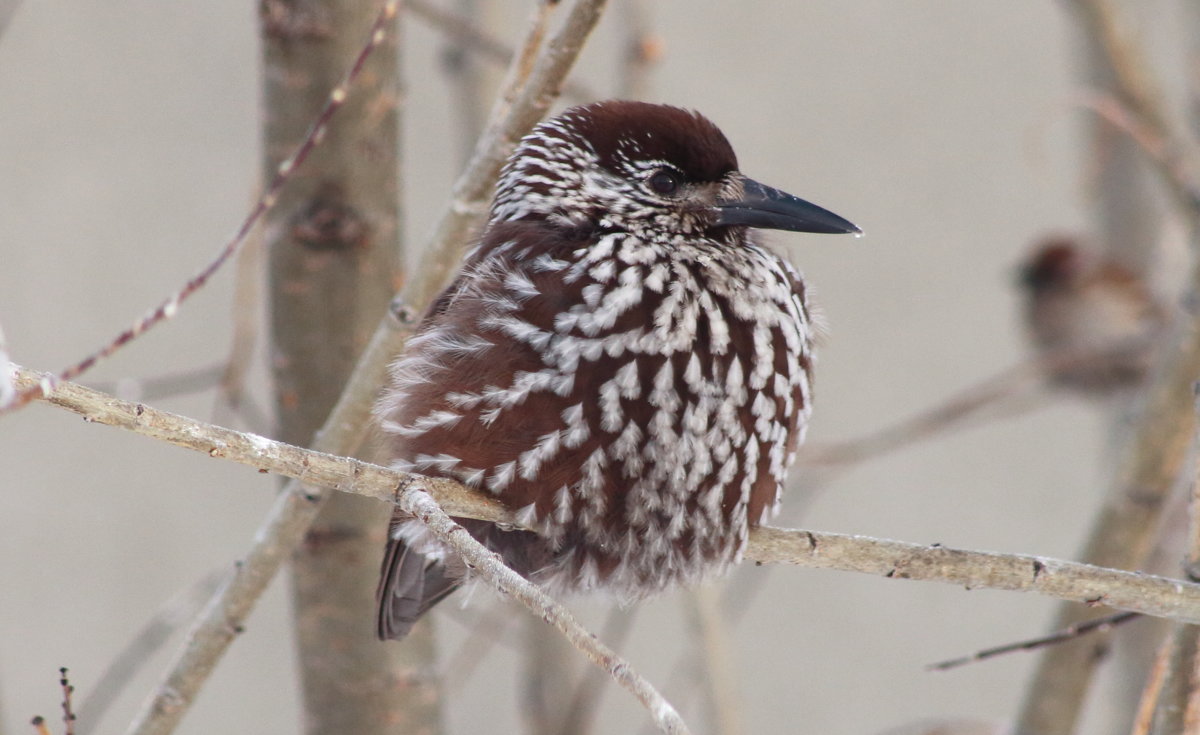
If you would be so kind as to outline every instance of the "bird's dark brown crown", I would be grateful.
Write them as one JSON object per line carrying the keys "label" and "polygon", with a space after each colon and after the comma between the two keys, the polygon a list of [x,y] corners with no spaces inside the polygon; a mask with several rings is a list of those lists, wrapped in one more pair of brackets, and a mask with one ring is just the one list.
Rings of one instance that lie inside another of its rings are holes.
{"label": "bird's dark brown crown", "polygon": [[1073,237],[1056,236],[1044,240],[1036,247],[1033,254],[1022,268],[1020,274],[1021,284],[1034,291],[1044,290],[1069,284],[1079,277],[1086,266],[1086,257]]}
{"label": "bird's dark brown crown", "polygon": [[502,172],[492,210],[492,222],[536,219],[557,221],[569,227],[597,226],[606,229],[663,233],[693,232],[710,226],[714,202],[722,190],[734,186],[737,158],[728,140],[712,122],[697,113],[676,107],[632,101],[607,101],[574,107],[543,123],[523,139]]}
{"label": "bird's dark brown crown", "polygon": [[677,107],[633,101],[615,100],[577,107],[565,112],[563,117],[572,120],[575,128],[597,154],[599,164],[614,172],[621,172],[623,161],[631,158],[649,161],[661,161],[672,164],[692,182],[716,182],[737,168],[736,156],[729,142],[717,126],[699,113]]}

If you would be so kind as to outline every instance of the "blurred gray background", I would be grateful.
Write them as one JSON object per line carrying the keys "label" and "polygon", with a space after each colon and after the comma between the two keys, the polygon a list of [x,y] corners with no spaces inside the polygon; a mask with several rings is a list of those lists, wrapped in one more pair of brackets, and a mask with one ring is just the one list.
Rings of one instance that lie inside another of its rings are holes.
{"label": "blurred gray background", "polygon": [[[724,128],[748,174],[831,208],[865,228],[863,240],[775,234],[772,241],[803,268],[832,327],[819,363],[813,441],[851,437],[914,413],[1024,357],[1012,270],[1033,237],[1047,230],[1088,228],[1088,199],[1077,29],[1066,9],[1050,1],[870,0],[788,3],[649,0],[650,24],[666,48],[650,79],[649,98],[699,109]],[[254,3],[221,0],[193,3],[24,1],[0,37],[0,316],[15,362],[56,370],[95,348],[172,291],[219,250],[257,194],[259,162],[259,52]],[[6,732],[25,732],[31,715],[59,716],[58,666],[67,666],[82,693],[154,610],[211,570],[225,568],[244,552],[277,487],[272,478],[36,405],[0,419],[0,714]],[[927,673],[925,664],[1044,631],[1054,602],[1032,596],[796,569],[749,567],[736,574],[766,576],[762,591],[732,635],[747,732],[874,733],[926,716],[1003,720],[1014,712],[1035,658],[1026,653],[948,673]],[[1061,400],[1028,415],[958,432],[858,466],[810,498],[788,498],[805,513],[786,522],[824,530],[1068,558],[1074,555],[1106,482],[1107,417],[1081,401]],[[299,727],[285,582],[279,580],[182,725],[182,733],[290,733]],[[414,248],[424,241],[458,167],[438,33],[412,18],[403,33],[406,73],[404,223]],[[229,350],[233,277],[229,269],[162,326],[94,370],[93,382],[167,374],[219,362]],[[452,732],[518,732],[516,658],[501,646],[447,708]],[[695,640],[679,594],[646,603],[623,650],[654,681],[667,682],[675,659]],[[1183,1],[1145,0],[1136,5],[1159,68],[1177,82],[1184,75]],[[602,94],[612,94],[621,3],[615,3],[574,74]],[[104,732],[121,732],[179,638],[177,633],[100,725]],[[645,717],[625,693],[613,689],[604,700],[600,733],[637,732]],[[496,2],[495,31],[511,40],[528,12],[527,2]],[[204,393],[156,402],[171,411],[212,419],[214,396]],[[439,617],[448,657],[475,613],[447,611]],[[696,699],[667,686],[702,733],[705,714]],[[604,604],[580,599],[572,603],[593,626],[604,621]],[[1107,720],[1102,702],[1093,702],[1086,732]],[[257,368],[258,404],[269,405],[264,369]]]}

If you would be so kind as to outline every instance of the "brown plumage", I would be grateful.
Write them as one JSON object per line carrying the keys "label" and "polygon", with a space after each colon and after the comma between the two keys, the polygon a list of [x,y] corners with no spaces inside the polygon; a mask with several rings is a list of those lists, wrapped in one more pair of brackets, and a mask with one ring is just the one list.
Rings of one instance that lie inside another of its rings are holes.
{"label": "brown plumage", "polygon": [[[397,468],[451,478],[498,497],[529,531],[462,519],[470,533],[533,581],[561,589],[606,588],[629,600],[726,566],[740,558],[748,529],[773,511],[810,411],[811,326],[803,280],[788,263],[754,242],[749,227],[819,232],[856,232],[856,227],[828,211],[745,178],[724,135],[710,121],[688,110],[634,102],[605,102],[571,109],[539,126],[523,140],[502,172],[487,228],[453,284],[436,300],[393,370],[376,412],[390,436]],[[401,638],[419,616],[464,582],[464,565],[416,521],[398,512],[393,521],[379,589],[379,635]]]}
{"label": "brown plumage", "polygon": [[1025,321],[1032,344],[1048,358],[1050,380],[1057,385],[1090,397],[1106,397],[1140,385],[1151,366],[1155,347],[1165,322],[1165,312],[1146,283],[1126,267],[1082,246],[1077,238],[1059,235],[1045,239],[1037,244],[1021,270],[1021,283],[1025,293]]}

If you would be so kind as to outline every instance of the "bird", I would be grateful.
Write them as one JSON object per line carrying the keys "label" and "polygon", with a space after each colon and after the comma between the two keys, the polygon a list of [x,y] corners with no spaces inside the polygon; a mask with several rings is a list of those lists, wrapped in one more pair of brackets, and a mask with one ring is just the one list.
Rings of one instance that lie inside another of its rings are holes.
{"label": "bird", "polygon": [[1088,247],[1079,235],[1052,234],[1038,240],[1018,271],[1024,298],[1024,319],[1028,337],[1035,350],[1046,358],[1046,377],[1052,385],[1085,397],[1101,400],[1127,394],[1145,381],[1154,361],[1155,347],[1165,327],[1168,313],[1145,280],[1122,264]]}
{"label": "bird", "polygon": [[[861,233],[858,227],[836,214],[741,174],[732,145],[716,125],[697,112],[674,106],[614,99],[570,108],[533,128],[501,169],[485,228],[452,283],[435,299],[391,369],[375,410],[396,470],[452,479],[496,498],[513,513],[515,525],[456,518],[467,531],[517,572],[554,593],[604,589],[626,603],[719,572],[740,560],[751,528],[771,517],[810,416],[815,322],[804,280],[792,264],[757,242],[756,228],[817,233]],[[468,580],[465,564],[418,521],[397,509],[392,518],[378,588],[377,631],[380,639],[402,639],[421,615]]]}

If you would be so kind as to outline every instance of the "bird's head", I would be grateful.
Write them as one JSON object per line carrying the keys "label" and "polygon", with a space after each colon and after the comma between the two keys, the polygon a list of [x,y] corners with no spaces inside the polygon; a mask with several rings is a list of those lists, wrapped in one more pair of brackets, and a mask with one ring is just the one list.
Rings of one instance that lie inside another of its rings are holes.
{"label": "bird's head", "polygon": [[735,153],[723,133],[709,120],[694,112],[670,106],[630,101],[607,101],[572,108],[541,124],[523,139],[503,170],[492,209],[492,222],[538,219],[574,232],[624,231],[646,240],[668,240],[677,236],[702,234],[723,241],[747,227],[826,233],[857,233],[860,229],[838,215],[786,193],[758,183],[739,172]]}
{"label": "bird's head", "polygon": [[1018,280],[1021,286],[1035,293],[1072,288],[1082,278],[1092,265],[1090,255],[1080,247],[1077,237],[1069,235],[1053,235],[1043,239],[1034,248],[1032,253],[1020,267],[1018,273]]}

